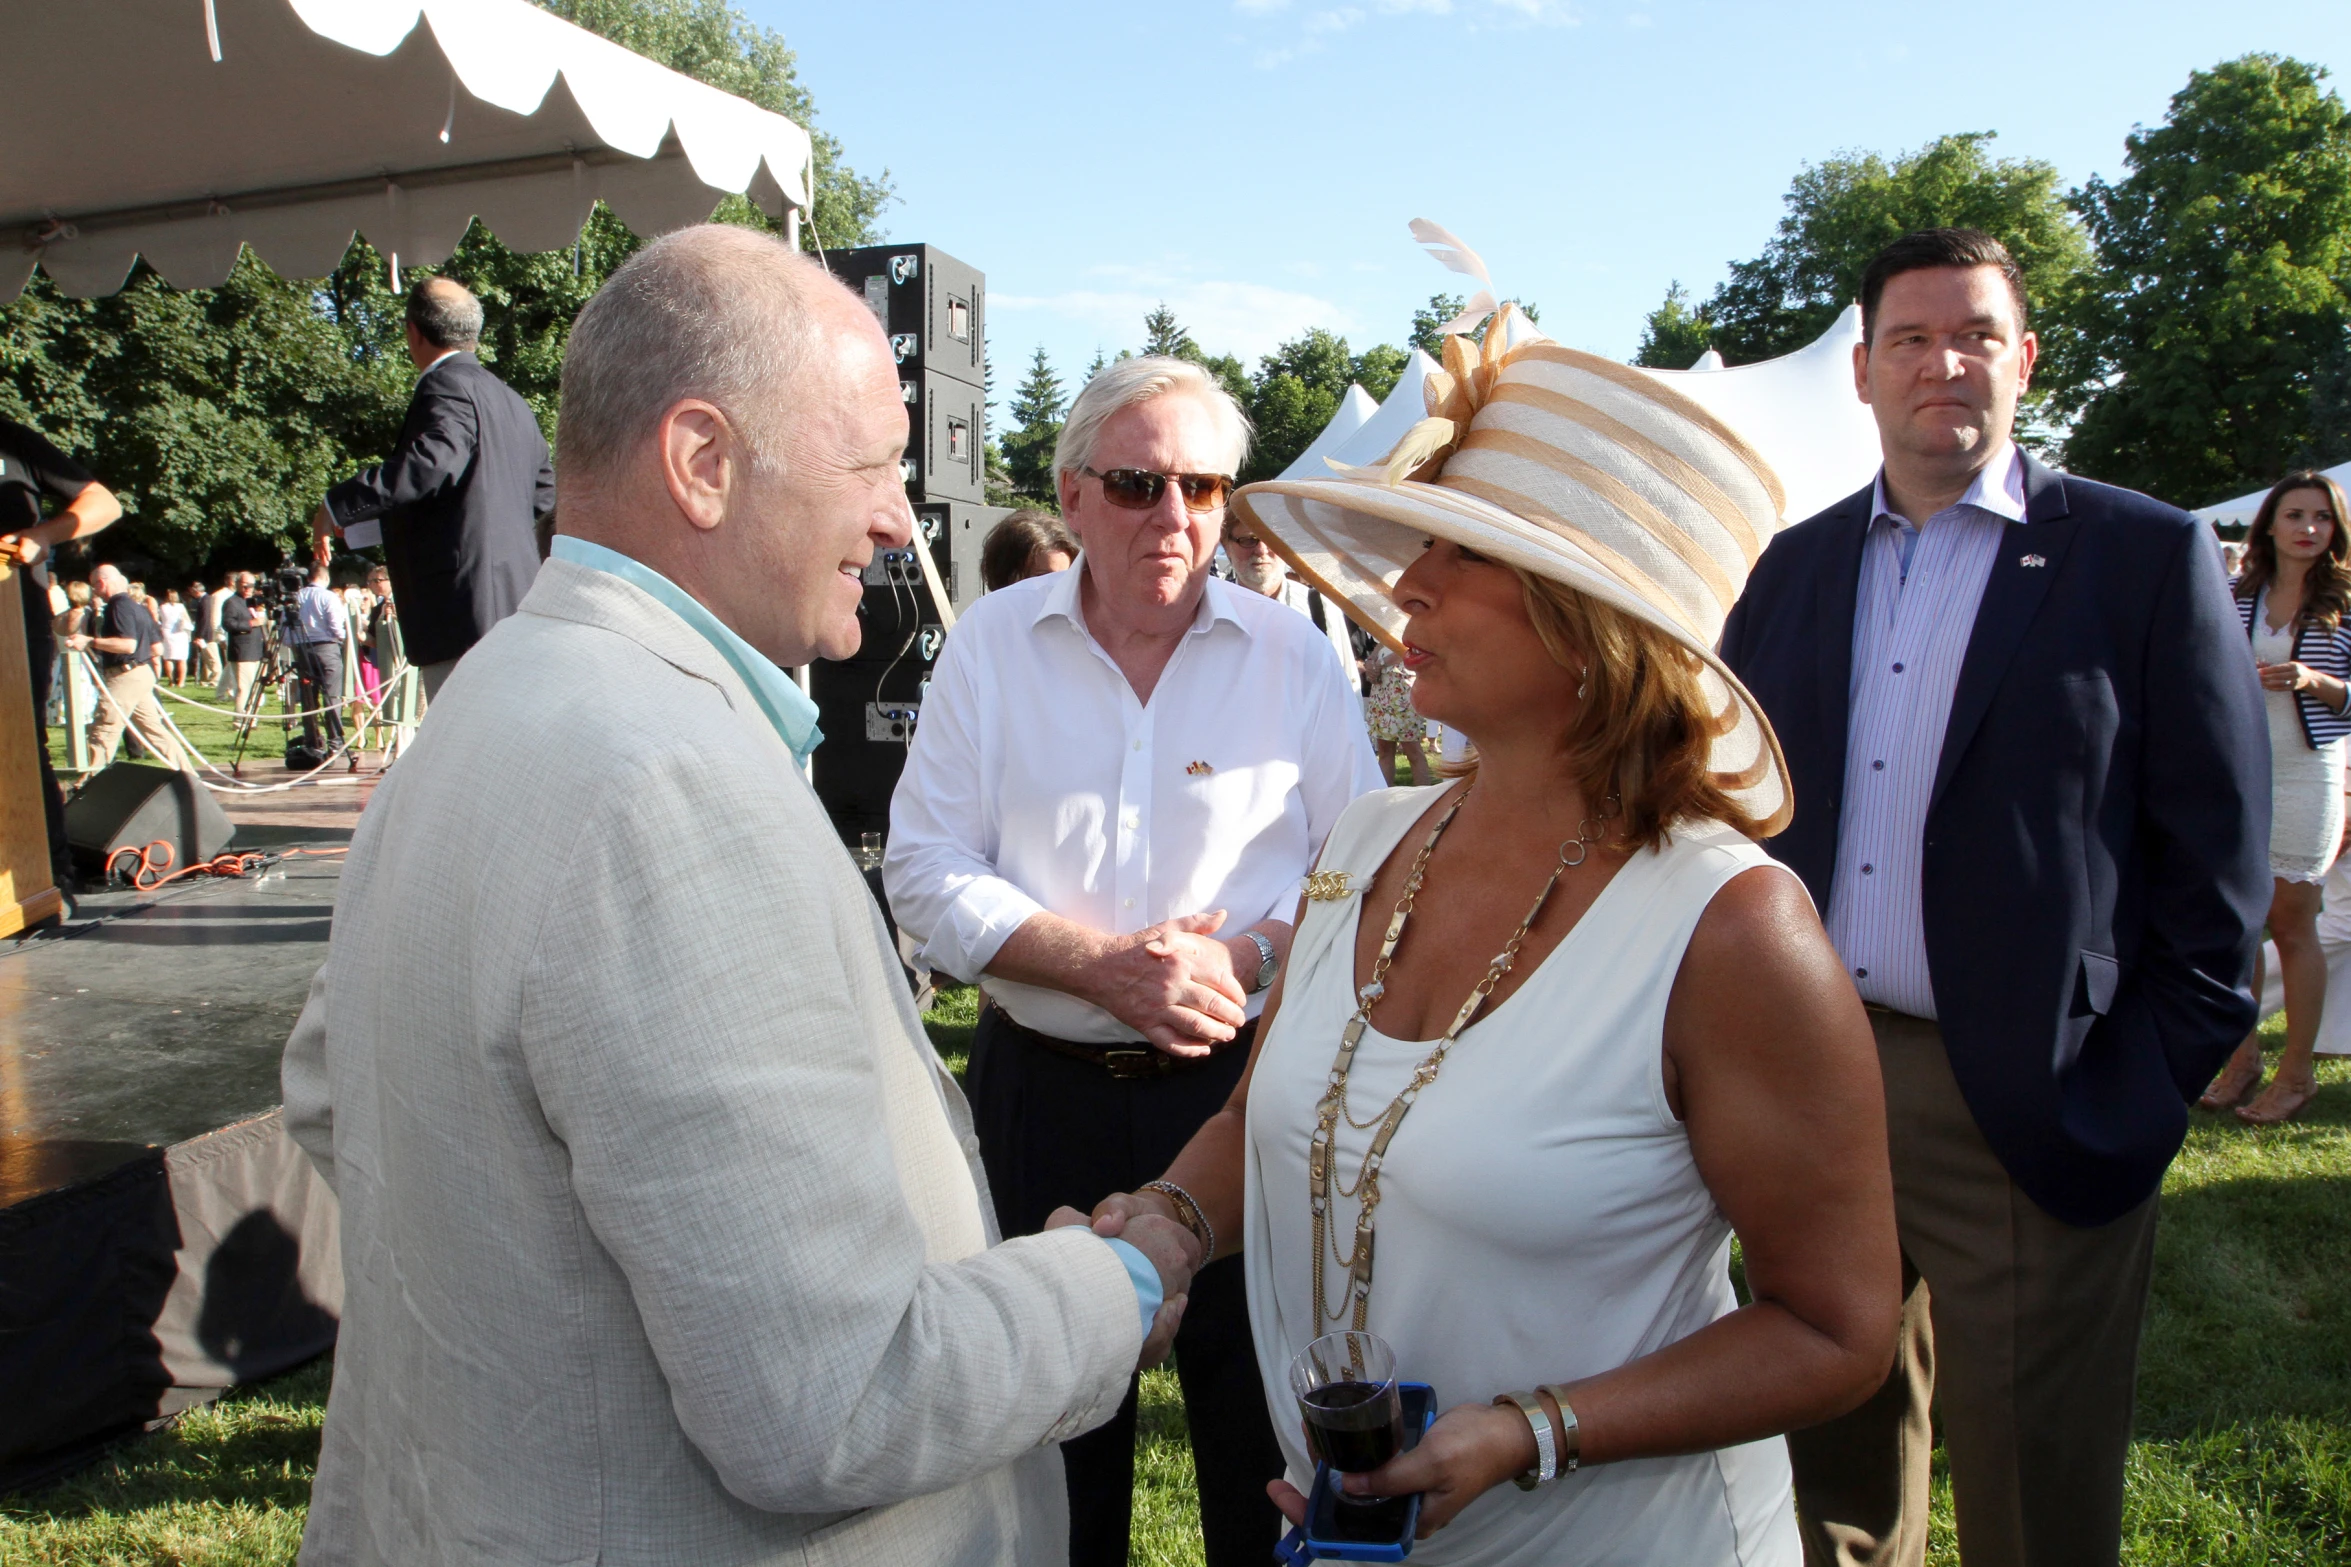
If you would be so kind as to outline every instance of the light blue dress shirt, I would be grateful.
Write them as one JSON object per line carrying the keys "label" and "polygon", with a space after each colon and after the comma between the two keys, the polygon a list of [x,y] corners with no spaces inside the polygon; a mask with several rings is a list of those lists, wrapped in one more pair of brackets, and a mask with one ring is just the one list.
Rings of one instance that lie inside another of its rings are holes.
{"label": "light blue dress shirt", "polygon": [[791,677],[723,623],[709,609],[664,576],[623,553],[586,540],[559,534],[552,540],[551,557],[613,575],[642,590],[676,614],[711,645],[744,681],[755,701],[797,761],[803,765],[823,739],[815,704]]}
{"label": "light blue dress shirt", "polygon": [[[573,536],[557,534],[552,543],[551,557],[614,576],[640,589],[674,613],[710,644],[744,681],[753,698],[794,757],[802,766],[822,740],[816,705],[789,675],[744,640],[707,608],[669,579],[625,554]],[[1135,1290],[1146,1338],[1164,1296],[1156,1267],[1134,1246],[1118,1238],[1104,1238],[1126,1269]]]}
{"label": "light blue dress shirt", "polygon": [[1986,466],[1962,497],[1918,526],[1892,512],[1880,473],[1862,557],[1854,616],[1848,742],[1838,847],[1826,931],[1865,1001],[1922,1018],[1938,1017],[1924,940],[1921,869],[1924,827],[1956,686],[1986,584],[2010,526],[2025,521],[2023,456],[2013,446]]}

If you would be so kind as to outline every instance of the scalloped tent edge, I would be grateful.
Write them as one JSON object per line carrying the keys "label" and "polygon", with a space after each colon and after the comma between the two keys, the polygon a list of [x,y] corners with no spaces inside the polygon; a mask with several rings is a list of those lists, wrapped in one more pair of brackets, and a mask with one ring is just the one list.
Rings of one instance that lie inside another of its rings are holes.
{"label": "scalloped tent edge", "polygon": [[811,199],[811,138],[793,121],[676,73],[520,0],[116,0],[103,4],[0,0],[17,59],[103,63],[104,111],[61,130],[35,94],[14,95],[0,110],[0,135],[15,151],[0,172],[0,229],[15,229],[19,242],[0,246],[0,303],[17,297],[37,265],[70,297],[93,297],[118,291],[140,257],[175,288],[217,287],[247,247],[285,278],[325,276],[359,235],[404,266],[444,261],[476,218],[518,252],[552,251],[573,243],[598,199],[642,236],[705,220],[724,195],[744,194],[794,232]]}

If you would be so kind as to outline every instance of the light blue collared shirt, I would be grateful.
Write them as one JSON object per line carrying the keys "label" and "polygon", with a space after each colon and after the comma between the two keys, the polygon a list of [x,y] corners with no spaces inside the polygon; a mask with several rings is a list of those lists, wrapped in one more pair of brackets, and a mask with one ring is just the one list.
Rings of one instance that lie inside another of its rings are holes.
{"label": "light blue collared shirt", "polygon": [[[723,623],[710,610],[660,573],[613,549],[561,533],[552,542],[551,557],[614,576],[638,588],[675,613],[710,644],[743,679],[752,696],[797,762],[803,765],[822,740],[816,705],[792,678]],[[1103,1238],[1125,1268],[1134,1288],[1146,1338],[1164,1293],[1155,1267],[1136,1247],[1118,1238]]]}
{"label": "light blue collared shirt", "polygon": [[708,642],[745,682],[746,687],[797,762],[805,766],[811,753],[823,741],[816,705],[790,676],[719,620],[709,609],[664,576],[623,553],[586,540],[559,534],[553,539],[551,557],[612,575],[637,587],[675,613]]}
{"label": "light blue collared shirt", "polygon": [[2023,458],[2014,446],[1988,463],[1960,499],[1918,525],[1892,511],[1880,474],[1862,557],[1853,630],[1849,728],[1842,815],[1826,928],[1864,1000],[1927,1019],[1938,1015],[1926,954],[1922,900],[1923,831],[1956,686],[1986,585],[2010,526],[2026,522]]}

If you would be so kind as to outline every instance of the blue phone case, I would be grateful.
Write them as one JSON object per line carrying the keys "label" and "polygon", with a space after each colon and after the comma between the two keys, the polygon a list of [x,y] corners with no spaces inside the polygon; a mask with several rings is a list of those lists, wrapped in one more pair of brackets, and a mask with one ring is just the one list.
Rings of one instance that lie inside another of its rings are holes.
{"label": "blue phone case", "polygon": [[[1286,1567],[1302,1567],[1319,1560],[1399,1562],[1409,1557],[1417,1530],[1420,1496],[1408,1496],[1399,1540],[1370,1542],[1336,1538],[1335,1522],[1336,1499],[1332,1472],[1327,1464],[1318,1464],[1305,1526],[1291,1528],[1275,1549],[1276,1560]],[[1398,1385],[1404,1413],[1404,1450],[1413,1449],[1433,1421],[1436,1412],[1433,1388],[1427,1384],[1401,1381]]]}

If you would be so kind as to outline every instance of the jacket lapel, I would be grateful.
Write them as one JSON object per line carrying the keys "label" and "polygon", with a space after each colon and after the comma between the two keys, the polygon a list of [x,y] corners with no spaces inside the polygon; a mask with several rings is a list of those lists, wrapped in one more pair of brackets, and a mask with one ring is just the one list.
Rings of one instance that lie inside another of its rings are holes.
{"label": "jacket lapel", "polygon": [[1840,787],[1844,776],[1850,712],[1852,650],[1859,573],[1875,491],[1875,483],[1843,502],[1830,516],[1831,536],[1818,582],[1816,608],[1821,733],[1827,752],[1822,776]]}
{"label": "jacket lapel", "polygon": [[1931,815],[1990,705],[2021,641],[2058,573],[2078,527],[2071,517],[2062,476],[2027,454],[2024,459],[2027,522],[2007,525],[1981,599],[1957,681],[1928,810]]}

